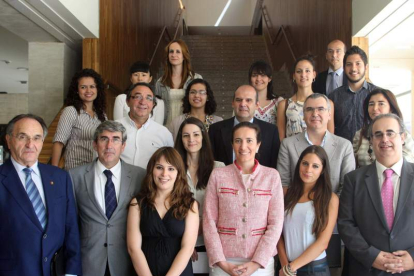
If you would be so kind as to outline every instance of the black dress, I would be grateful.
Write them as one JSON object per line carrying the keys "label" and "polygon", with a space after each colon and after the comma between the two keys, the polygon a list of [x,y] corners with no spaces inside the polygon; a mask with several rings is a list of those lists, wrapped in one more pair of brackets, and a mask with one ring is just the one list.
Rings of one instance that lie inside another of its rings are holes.
{"label": "black dress", "polygon": [[[185,220],[179,220],[173,217],[172,212],[172,207],[168,210],[163,219],[161,219],[156,209],[151,207],[144,201],[141,211],[140,229],[142,236],[142,249],[148,263],[150,269],[153,276],[165,276],[172,264],[181,247],[181,242],[185,227]],[[181,274],[183,276],[192,276],[193,274],[191,260],[190,258],[187,266]]]}

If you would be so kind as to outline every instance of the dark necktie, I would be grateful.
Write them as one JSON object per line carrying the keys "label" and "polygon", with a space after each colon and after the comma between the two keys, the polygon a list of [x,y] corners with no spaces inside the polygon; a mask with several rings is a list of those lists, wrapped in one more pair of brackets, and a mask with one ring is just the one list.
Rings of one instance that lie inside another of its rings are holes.
{"label": "dark necktie", "polygon": [[115,188],[114,184],[112,180],[112,172],[109,170],[105,170],[104,173],[107,177],[107,181],[105,187],[105,197],[106,215],[108,219],[108,221],[111,217],[117,206],[117,202]]}
{"label": "dark necktie", "polygon": [[30,168],[24,168],[23,171],[25,172],[26,176],[25,184],[27,193],[29,198],[32,203],[35,212],[43,229],[45,229],[47,222],[46,209],[43,203],[39,192],[33,180],[31,175],[33,170]]}

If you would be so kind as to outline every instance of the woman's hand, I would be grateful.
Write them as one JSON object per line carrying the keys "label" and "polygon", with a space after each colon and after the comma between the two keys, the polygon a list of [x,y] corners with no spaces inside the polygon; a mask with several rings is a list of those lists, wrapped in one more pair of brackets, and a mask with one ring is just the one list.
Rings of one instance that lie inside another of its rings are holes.
{"label": "woman's hand", "polygon": [[279,270],[279,276],[286,276],[283,271],[283,268]]}
{"label": "woman's hand", "polygon": [[232,270],[237,274],[235,275],[244,276],[250,276],[260,268],[260,266],[258,263],[251,261],[238,266]]}
{"label": "woman's hand", "polygon": [[236,268],[236,265],[230,263],[225,261],[220,261],[222,262],[218,262],[217,264],[223,271],[232,276],[236,276],[240,275],[233,270]]}
{"label": "woman's hand", "polygon": [[194,250],[191,256],[192,263],[193,262],[198,261],[198,254],[195,248],[194,249]]}

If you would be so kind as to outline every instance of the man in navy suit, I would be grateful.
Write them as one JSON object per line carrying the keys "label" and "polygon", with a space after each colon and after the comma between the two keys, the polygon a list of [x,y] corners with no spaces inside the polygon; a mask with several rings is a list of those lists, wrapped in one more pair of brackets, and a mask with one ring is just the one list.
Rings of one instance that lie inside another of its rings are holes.
{"label": "man in navy suit", "polygon": [[232,105],[235,115],[236,116],[229,119],[212,124],[209,130],[209,136],[214,156],[216,161],[220,161],[228,165],[234,162],[235,156],[233,151],[231,138],[232,136],[232,130],[234,126],[241,122],[249,122],[259,125],[262,135],[262,139],[257,158],[260,164],[269,167],[276,168],[277,158],[278,155],[280,142],[277,127],[274,125],[258,119],[254,117],[254,113],[259,104],[258,99],[258,95],[254,87],[249,85],[242,85],[235,91],[232,103]]}
{"label": "man in navy suit", "polygon": [[23,114],[17,116],[10,121],[6,129],[6,139],[11,155],[11,159],[5,162],[0,168],[0,276],[47,276],[51,275],[51,263],[58,251],[64,265],[66,275],[81,275],[81,257],[79,233],[71,180],[67,172],[55,167],[38,163],[38,157],[43,145],[43,141],[47,134],[47,128],[42,118],[31,114]]}

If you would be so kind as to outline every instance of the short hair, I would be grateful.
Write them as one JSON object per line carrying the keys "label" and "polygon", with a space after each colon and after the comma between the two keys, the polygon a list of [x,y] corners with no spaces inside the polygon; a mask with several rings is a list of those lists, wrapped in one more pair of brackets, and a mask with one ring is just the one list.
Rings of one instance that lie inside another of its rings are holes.
{"label": "short hair", "polygon": [[140,72],[149,73],[150,77],[151,76],[150,65],[146,62],[142,61],[138,61],[131,65],[130,69],[130,73],[131,75],[137,72]]}
{"label": "short hair", "polygon": [[205,112],[207,115],[211,115],[215,113],[216,112],[217,104],[215,100],[213,92],[210,85],[209,84],[206,80],[202,79],[193,79],[188,85],[184,96],[182,100],[183,113],[190,113],[191,109],[191,106],[189,100],[189,93],[193,85],[198,84],[202,84],[206,87],[207,97],[207,101],[205,105]]}
{"label": "short hair", "polygon": [[[262,74],[266,75],[268,78],[272,79],[272,75],[273,71],[272,67],[266,62],[262,60],[258,60],[253,63],[250,67],[248,75],[249,79],[249,83],[251,86],[251,78],[253,74],[253,73]],[[268,83],[267,88],[267,92],[266,96],[267,100],[271,100],[276,98],[276,97],[273,92],[273,80],[272,80]]]}
{"label": "short hair", "polygon": [[256,124],[249,122],[242,122],[233,127],[232,131],[231,142],[233,145],[234,136],[235,132],[239,129],[244,127],[255,130],[257,143],[261,143],[261,132],[260,127]]}
{"label": "short hair", "polygon": [[335,40],[330,41],[327,46],[327,52],[329,50],[328,46],[330,46],[328,45],[334,42],[341,42],[343,44],[344,48],[344,52],[348,51],[347,50],[346,44],[341,40],[337,39],[333,39]]}
{"label": "short hair", "polygon": [[404,123],[402,119],[396,115],[392,113],[389,113],[385,114],[381,114],[374,118],[368,129],[368,133],[370,134],[370,139],[372,139],[373,133],[372,134],[374,123],[383,118],[390,118],[394,119],[398,122],[400,129],[399,133],[404,133],[406,132],[406,128]]}
{"label": "short hair", "polygon": [[310,54],[309,54],[299,57],[295,62],[293,68],[293,72],[297,71],[296,70],[296,68],[299,62],[304,61],[308,61],[312,66],[314,71],[315,71],[316,65],[316,63],[314,59],[314,56]]}
{"label": "short hair", "polygon": [[155,95],[153,86],[147,83],[143,82],[137,82],[139,83],[132,84],[128,90],[126,92],[127,97],[126,100],[128,101],[130,100],[132,91],[138,86],[144,86],[150,89],[153,95],[153,108],[151,111],[151,116],[153,113],[154,109],[157,105],[157,100],[156,95]]}
{"label": "short hair", "polygon": [[10,120],[6,127],[6,134],[10,136],[12,136],[14,128],[15,123],[21,120],[26,118],[35,120],[41,125],[43,132],[43,140],[46,138],[48,131],[47,127],[43,119],[39,116],[32,114],[21,114],[16,116]]}
{"label": "short hair", "polygon": [[355,45],[353,46],[345,52],[343,63],[345,66],[348,56],[357,54],[360,56],[364,63],[364,65],[367,65],[368,63],[368,59],[366,53],[362,49]]}
{"label": "short hair", "polygon": [[331,108],[331,106],[330,101],[326,95],[318,93],[314,93],[310,95],[305,99],[304,106],[304,110],[306,106],[306,102],[310,99],[324,98],[327,103],[327,107],[329,111]]}
{"label": "short hair", "polygon": [[248,84],[245,84],[238,86],[236,90],[234,91],[233,95],[233,99],[232,101],[236,100],[235,99],[236,92],[243,86],[247,86],[252,88],[255,92],[256,96],[255,99],[256,97],[256,104],[259,100],[258,95],[258,93],[254,87],[252,85]]}
{"label": "short hair", "polygon": [[120,123],[115,121],[108,120],[103,122],[96,128],[96,129],[94,133],[93,139],[96,143],[101,134],[105,131],[108,131],[112,133],[115,132],[121,132],[122,134],[122,143],[125,143],[127,139],[127,135],[125,127]]}

